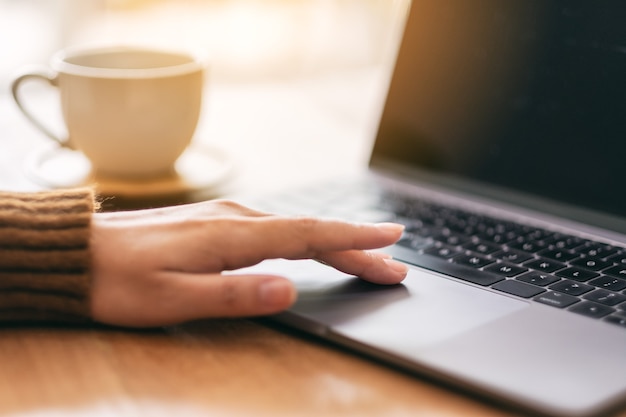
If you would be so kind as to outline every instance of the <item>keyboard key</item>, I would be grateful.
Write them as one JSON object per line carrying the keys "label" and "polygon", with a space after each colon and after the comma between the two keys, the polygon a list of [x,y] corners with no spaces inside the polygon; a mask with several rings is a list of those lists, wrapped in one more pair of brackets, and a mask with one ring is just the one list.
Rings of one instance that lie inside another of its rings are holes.
{"label": "keyboard key", "polygon": [[458,246],[463,244],[470,240],[469,238],[464,236],[452,233],[441,233],[432,237],[434,239],[441,242],[446,245],[453,246]]}
{"label": "keyboard key", "polygon": [[451,258],[456,255],[460,253],[458,250],[452,247],[448,246],[440,245],[442,246],[433,246],[424,250],[424,253],[438,257],[446,259]]}
{"label": "keyboard key", "polygon": [[546,245],[538,242],[529,242],[522,239],[507,243],[507,246],[514,249],[520,250],[524,252],[530,253],[534,253],[544,249]]}
{"label": "keyboard key", "polygon": [[605,273],[605,274],[624,279],[626,279],[626,265],[621,264],[607,269],[602,272]]}
{"label": "keyboard key", "polygon": [[566,262],[573,259],[578,257],[580,255],[565,250],[548,248],[542,250],[537,253],[540,256],[551,259],[563,262]]}
{"label": "keyboard key", "polygon": [[478,233],[477,235],[479,239],[496,244],[503,244],[512,240],[516,235],[509,235],[505,233]]}
{"label": "keyboard key", "polygon": [[588,301],[584,301],[573,306],[570,311],[587,316],[593,318],[600,318],[608,315],[615,310],[610,307]]}
{"label": "keyboard key", "polygon": [[570,267],[565,269],[564,269],[557,272],[556,275],[563,278],[567,278],[581,282],[589,281],[588,280],[599,276],[600,274],[586,270],[576,267]]}
{"label": "keyboard key", "polygon": [[550,292],[543,293],[532,299],[538,302],[549,305],[559,308],[564,308],[579,302],[579,299],[576,297],[558,292],[548,291]]}
{"label": "keyboard key", "polygon": [[610,261],[604,261],[599,258],[584,257],[575,260],[571,262],[571,265],[576,266],[582,267],[588,269],[588,270],[599,271],[613,265]]}
{"label": "keyboard key", "polygon": [[487,271],[491,272],[507,277],[513,277],[528,271],[528,269],[517,266],[509,263],[500,262],[495,264],[490,265],[484,268]]}
{"label": "keyboard key", "polygon": [[514,263],[516,264],[520,264],[532,258],[533,257],[523,252],[512,249],[505,249],[492,254],[493,257],[499,259],[503,261]]}
{"label": "keyboard key", "polygon": [[399,245],[416,250],[424,249],[433,245],[433,242],[429,239],[414,235],[406,234],[396,243]]}
{"label": "keyboard key", "polygon": [[494,262],[494,261],[482,256],[474,255],[459,255],[454,258],[453,261],[455,263],[472,267],[476,268],[480,268],[485,266]]}
{"label": "keyboard key", "polygon": [[619,278],[615,278],[607,276],[602,276],[592,280],[588,282],[588,284],[605,289],[613,291],[620,291],[626,289],[626,280],[621,279]]}
{"label": "keyboard key", "polygon": [[620,326],[626,328],[626,317],[610,316],[604,319],[606,322]]}
{"label": "keyboard key", "polygon": [[571,295],[578,296],[588,292],[594,289],[592,286],[568,280],[563,280],[554,284],[549,287],[550,289]]}
{"label": "keyboard key", "polygon": [[532,284],[542,286],[546,286],[558,281],[561,279],[553,275],[543,273],[535,271],[530,271],[532,272],[527,273],[516,278],[518,280]]}
{"label": "keyboard key", "polygon": [[550,273],[564,268],[566,265],[557,261],[555,261],[543,258],[539,258],[532,260],[525,263],[523,265],[533,269],[538,270],[542,272],[546,272]]}
{"label": "keyboard key", "polygon": [[500,250],[500,246],[490,243],[477,240],[478,241],[473,241],[466,244],[462,247],[473,252],[476,252],[484,255],[488,255],[495,252]]}
{"label": "keyboard key", "polygon": [[617,264],[626,265],[626,254],[622,252],[621,252],[607,258],[607,261],[612,262]]}
{"label": "keyboard key", "polygon": [[578,249],[578,252],[582,255],[593,257],[606,258],[614,255],[620,252],[619,249],[610,245],[593,242],[589,242],[588,244],[583,247]]}
{"label": "keyboard key", "polygon": [[518,296],[525,298],[529,298],[537,295],[546,291],[543,288],[528,284],[519,281],[513,280],[505,280],[497,283],[492,286],[494,289],[510,294]]}
{"label": "keyboard key", "polygon": [[626,295],[622,295],[617,293],[601,289],[598,289],[594,291],[585,295],[584,298],[588,300],[603,304],[609,306],[615,306],[621,303],[626,301]]}

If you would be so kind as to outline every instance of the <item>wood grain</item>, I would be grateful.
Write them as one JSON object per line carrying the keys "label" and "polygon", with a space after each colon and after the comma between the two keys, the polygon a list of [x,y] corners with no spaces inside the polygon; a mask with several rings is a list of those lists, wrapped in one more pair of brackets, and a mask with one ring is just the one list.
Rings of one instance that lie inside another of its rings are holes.
{"label": "wood grain", "polygon": [[258,322],[246,320],[213,320],[150,331],[133,331],[97,328],[60,328],[14,327],[0,330],[0,356],[2,363],[0,382],[0,415],[69,416],[80,415],[109,416],[366,416],[507,416],[513,414],[447,389],[322,343],[293,335]]}

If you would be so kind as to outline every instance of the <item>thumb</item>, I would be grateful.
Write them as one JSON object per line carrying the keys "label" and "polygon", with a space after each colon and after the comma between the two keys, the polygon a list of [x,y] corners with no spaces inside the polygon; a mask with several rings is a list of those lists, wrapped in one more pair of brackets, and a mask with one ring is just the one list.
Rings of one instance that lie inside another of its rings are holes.
{"label": "thumb", "polygon": [[[150,294],[151,300],[144,300],[143,306],[154,306],[137,311],[131,318],[126,316],[123,323],[110,323],[136,327],[169,325],[192,320],[208,318],[242,317],[266,315],[276,313],[286,309],[294,303],[296,298],[296,289],[292,282],[283,277],[268,275],[256,275],[190,274],[182,272],[166,271],[160,278],[165,285],[161,290]],[[131,319],[131,324],[126,319]]]}

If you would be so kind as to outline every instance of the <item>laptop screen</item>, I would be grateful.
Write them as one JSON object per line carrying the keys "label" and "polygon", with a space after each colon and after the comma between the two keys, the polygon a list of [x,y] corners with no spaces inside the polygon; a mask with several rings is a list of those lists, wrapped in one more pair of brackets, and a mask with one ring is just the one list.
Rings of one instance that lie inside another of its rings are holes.
{"label": "laptop screen", "polygon": [[626,217],[626,2],[619,0],[574,1],[570,0],[414,0],[408,20],[371,160],[372,167],[382,163],[418,168],[432,177],[449,179],[457,184],[492,185],[501,191],[516,190],[528,196],[622,218]]}

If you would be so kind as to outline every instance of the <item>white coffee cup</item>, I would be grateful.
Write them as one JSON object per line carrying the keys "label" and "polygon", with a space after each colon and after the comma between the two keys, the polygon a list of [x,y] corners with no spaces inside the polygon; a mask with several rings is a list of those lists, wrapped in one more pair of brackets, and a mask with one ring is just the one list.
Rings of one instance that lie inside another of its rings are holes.
{"label": "white coffee cup", "polygon": [[[189,53],[134,47],[107,47],[91,49],[67,49],[54,55],[49,68],[27,71],[15,78],[12,84],[12,94],[17,105],[30,121],[46,135],[64,147],[83,152],[90,161],[94,175],[119,178],[142,178],[168,175],[173,171],[175,162],[191,142],[198,121],[201,108],[204,73],[204,63]],[[41,123],[23,104],[18,92],[24,81],[33,79],[43,80],[59,89],[62,113],[68,134],[66,139],[59,138]]]}

